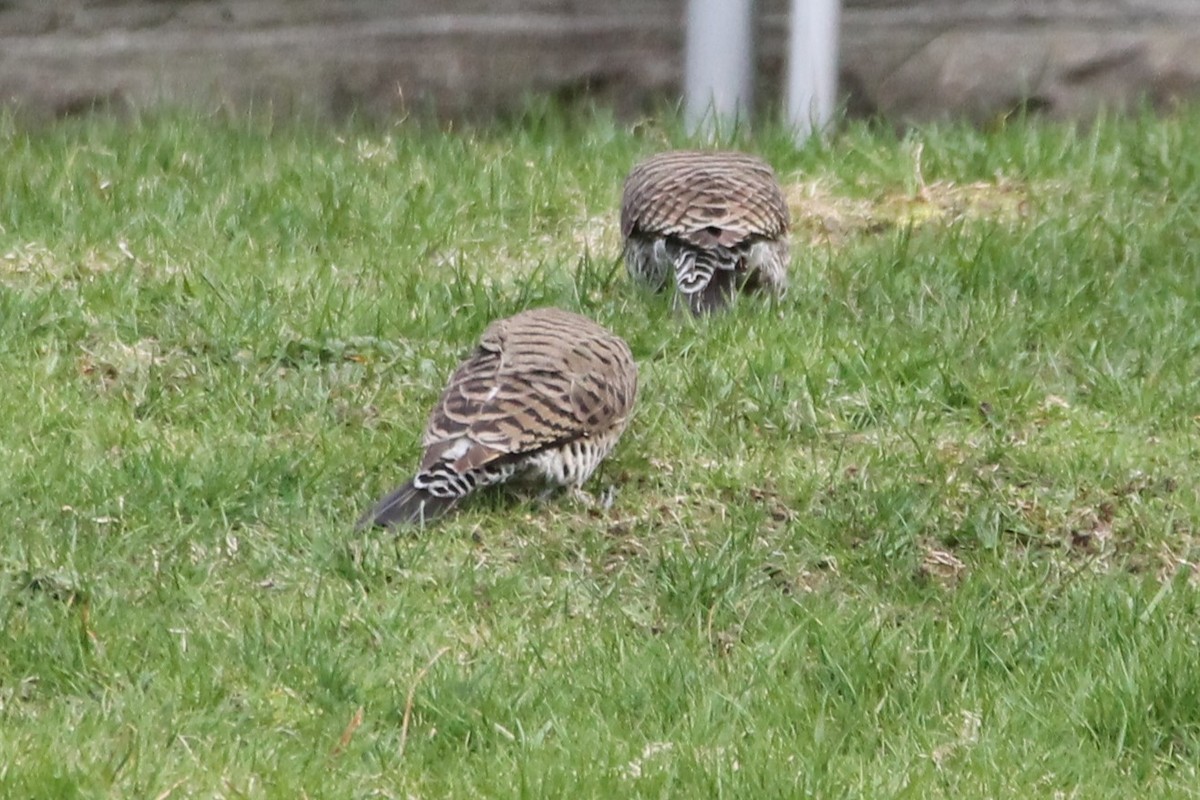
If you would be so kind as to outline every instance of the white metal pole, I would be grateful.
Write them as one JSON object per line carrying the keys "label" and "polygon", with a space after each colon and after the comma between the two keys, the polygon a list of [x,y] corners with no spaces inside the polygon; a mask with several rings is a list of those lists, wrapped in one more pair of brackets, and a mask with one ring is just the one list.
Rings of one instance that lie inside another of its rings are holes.
{"label": "white metal pole", "polygon": [[798,141],[802,141],[815,132],[822,130],[832,118],[836,105],[840,0],[792,0],[787,96],[787,114]]}
{"label": "white metal pole", "polygon": [[746,118],[752,98],[753,48],[752,23],[754,0],[688,0],[685,66],[685,117],[689,130],[694,132],[702,128],[711,131],[723,122]]}

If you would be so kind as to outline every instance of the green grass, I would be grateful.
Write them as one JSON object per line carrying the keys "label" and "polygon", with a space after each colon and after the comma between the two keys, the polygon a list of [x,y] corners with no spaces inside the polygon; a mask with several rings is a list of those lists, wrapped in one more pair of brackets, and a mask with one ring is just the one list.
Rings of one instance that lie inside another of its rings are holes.
{"label": "green grass", "polygon": [[[0,515],[0,794],[9,797],[1181,797],[1195,794],[1200,776],[1200,585],[1192,566],[1200,556],[1200,322],[1200,115],[1104,120],[1086,130],[1019,121],[989,133],[939,126],[900,136],[859,126],[796,151],[778,130],[737,141],[772,160],[794,201],[793,291],[779,303],[743,302],[729,315],[693,323],[626,282],[614,219],[622,177],[636,158],[687,141],[676,127],[534,111],[504,127],[443,133],[418,125],[333,131],[164,113],[125,123],[93,119],[32,131],[0,121]],[[452,368],[491,319],[544,303],[583,311],[627,337],[641,366],[640,407],[628,433],[590,488],[619,487],[610,511],[490,494],[423,536],[354,535],[355,516],[413,469],[426,413]]]}

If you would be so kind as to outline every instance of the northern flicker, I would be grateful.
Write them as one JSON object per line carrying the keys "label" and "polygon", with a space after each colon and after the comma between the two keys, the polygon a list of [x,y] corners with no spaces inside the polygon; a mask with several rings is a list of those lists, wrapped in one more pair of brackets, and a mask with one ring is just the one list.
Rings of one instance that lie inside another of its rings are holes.
{"label": "northern flicker", "polygon": [[627,344],[615,334],[579,314],[544,307],[492,322],[469,357],[457,368],[430,415],[422,440],[424,451],[416,476],[387,496],[359,520],[359,527],[423,524],[450,511],[459,500],[479,488],[519,478],[540,479],[551,486],[568,486],[578,490],[613,448],[628,423],[637,392],[637,368]]}
{"label": "northern flicker", "polygon": [[631,276],[660,292],[672,278],[679,296],[694,314],[700,314],[727,306],[736,291],[765,290],[780,296],[787,288],[789,214],[787,204],[772,168],[758,156],[732,151],[669,151],[646,158],[631,170],[624,185],[620,220],[626,265]]}

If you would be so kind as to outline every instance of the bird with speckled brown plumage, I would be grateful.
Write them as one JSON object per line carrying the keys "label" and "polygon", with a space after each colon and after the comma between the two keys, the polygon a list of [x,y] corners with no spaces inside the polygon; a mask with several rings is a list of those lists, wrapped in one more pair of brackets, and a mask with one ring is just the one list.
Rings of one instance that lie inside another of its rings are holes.
{"label": "bird with speckled brown plumage", "polygon": [[625,181],[621,210],[621,225],[627,269],[632,277],[660,291],[673,281],[678,296],[695,315],[727,307],[736,292],[761,290],[781,296],[787,288],[790,219],[786,201],[771,166],[757,156],[733,151],[680,151],[659,153],[635,165]]}
{"label": "bird with speckled brown plumage", "polygon": [[626,342],[588,318],[553,307],[526,311],[491,323],[468,358],[457,368],[430,415],[422,440],[424,451],[416,476],[380,501],[359,520],[359,527],[423,524],[447,513],[463,498],[477,489],[519,478],[539,479],[552,486],[568,486],[578,490],[615,446],[628,423],[637,393],[637,368]]}

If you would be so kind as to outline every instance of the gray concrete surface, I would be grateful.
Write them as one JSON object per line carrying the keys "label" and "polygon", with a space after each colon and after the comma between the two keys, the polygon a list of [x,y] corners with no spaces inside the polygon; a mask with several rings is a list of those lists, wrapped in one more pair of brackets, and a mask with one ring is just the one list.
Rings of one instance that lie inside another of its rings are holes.
{"label": "gray concrete surface", "polygon": [[[591,96],[628,116],[677,97],[681,87],[683,0],[0,0],[0,100],[42,120],[102,107],[143,107],[160,100],[206,108],[264,108],[338,118],[356,110],[381,119],[428,111],[445,118],[483,118],[517,108],[526,92],[547,93],[567,102]],[[1009,112],[1022,103],[1052,117],[1086,118],[1104,106],[1124,108],[1143,98],[1160,109],[1200,94],[1200,0],[847,0],[843,16],[841,80],[852,114],[882,113],[898,121],[962,115],[981,122]],[[758,0],[758,102],[779,101],[784,67],[787,0]]]}

